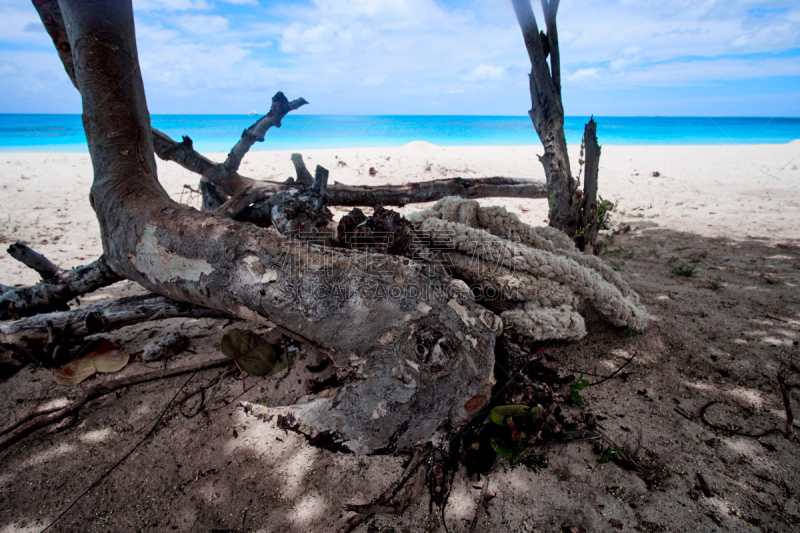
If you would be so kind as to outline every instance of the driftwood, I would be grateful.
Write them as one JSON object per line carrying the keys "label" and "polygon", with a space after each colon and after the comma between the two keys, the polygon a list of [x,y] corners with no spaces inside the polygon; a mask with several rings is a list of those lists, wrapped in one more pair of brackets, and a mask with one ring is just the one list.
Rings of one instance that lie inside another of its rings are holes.
{"label": "driftwood", "polygon": [[60,268],[22,243],[17,243],[9,248],[9,254],[40,273],[43,279],[37,284],[29,287],[11,288],[6,286],[0,294],[0,320],[29,316],[44,312],[69,309],[67,303],[74,298],[112,284],[122,279],[115,274],[102,256],[92,263],[66,271]]}
{"label": "driftwood", "polygon": [[[552,228],[530,228],[503,211],[482,210],[475,201],[449,198],[454,194],[475,198],[491,196],[544,197],[545,187],[538,182],[508,178],[454,179],[396,186],[355,187],[328,182],[328,172],[318,166],[313,178],[298,155],[292,157],[298,177],[281,183],[251,180],[238,174],[239,164],[247,151],[289,112],[306,103],[302,98],[290,103],[281,92],[275,95],[271,113],[246,130],[224,163],[216,163],[195,152],[188,137],[180,144],[151,128],[136,51],[130,2],[87,3],[80,0],[60,0],[69,36],[71,61],[63,61],[82,95],[85,129],[95,174],[91,196],[101,230],[106,264],[117,275],[176,302],[163,300],[174,312],[217,313],[279,327],[281,331],[328,354],[343,384],[333,398],[310,398],[302,404],[273,409],[281,426],[303,432],[312,443],[323,443],[331,449],[367,453],[418,449],[438,431],[444,436],[456,432],[487,404],[492,393],[495,337],[504,332],[502,313],[520,336],[532,338],[577,338],[583,334],[583,322],[575,307],[588,301],[613,323],[642,329],[648,316],[629,287],[597,258],[580,254],[569,237]],[[123,318],[90,311],[85,314],[27,323],[31,337],[51,348],[58,340],[125,323]],[[205,214],[172,201],[158,182],[155,153],[200,174]],[[357,238],[350,249],[323,247],[334,238],[327,204],[376,206],[369,239]],[[380,207],[441,199],[438,205],[410,223]],[[555,10],[546,13],[553,73],[552,83],[559,85]],[[393,255],[373,237],[383,227],[404,246]],[[545,154],[551,170],[564,163],[557,158],[563,142]],[[154,319],[159,312],[127,311],[132,320]],[[489,283],[498,285],[503,298],[483,299]],[[19,323],[4,334],[25,336]],[[49,0],[49,16],[56,16],[59,3]],[[508,284],[518,269],[522,287]],[[442,236],[452,237],[452,247],[442,243]],[[480,299],[467,283],[480,287]],[[120,82],[117,72],[132,73]],[[455,260],[442,260],[449,252]]]}
{"label": "driftwood", "polygon": [[[227,312],[237,317],[264,323],[267,319],[316,345],[326,348],[339,372],[360,381],[359,385],[345,385],[333,400],[317,399],[286,415],[313,432],[324,433],[350,450],[368,452],[380,449],[407,448],[428,440],[433,431],[445,422],[457,427],[473,415],[464,407],[472,397],[491,395],[494,337],[502,331],[499,319],[452,285],[446,276],[414,261],[391,256],[319,248],[311,244],[293,241],[254,226],[206,215],[171,201],[158,183],[150,125],[136,53],[131,5],[123,2],[93,4],[64,0],[61,4],[72,49],[76,77],[82,97],[86,131],[95,173],[92,194],[108,262],[116,273],[162,295]],[[121,71],[133,73],[121,83],[115,74]]]}
{"label": "driftwood", "polygon": [[87,345],[87,336],[109,332],[123,327],[150,321],[173,318],[228,318],[228,314],[217,310],[176,301],[157,295],[145,295],[125,298],[78,308],[69,311],[46,313],[0,324],[0,375],[4,380],[25,365],[32,363],[49,368],[63,365],[80,355]]}

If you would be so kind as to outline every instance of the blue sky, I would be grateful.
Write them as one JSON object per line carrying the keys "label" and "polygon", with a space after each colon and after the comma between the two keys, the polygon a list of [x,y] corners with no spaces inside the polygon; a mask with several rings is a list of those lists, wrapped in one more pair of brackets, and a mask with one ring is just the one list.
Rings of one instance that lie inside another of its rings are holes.
{"label": "blue sky", "polygon": [[[151,113],[236,114],[267,111],[271,95],[282,89],[290,99],[303,96],[310,102],[301,112],[316,114],[423,114],[524,115],[530,106],[527,77],[530,66],[509,0],[322,0],[298,1],[237,0],[134,0],[140,60]],[[800,3],[796,0],[562,0],[559,16],[565,110],[567,115],[631,116],[800,116]],[[80,113],[80,99],[67,78],[31,4],[23,0],[0,0],[0,113]],[[537,0],[533,6],[542,21]]]}

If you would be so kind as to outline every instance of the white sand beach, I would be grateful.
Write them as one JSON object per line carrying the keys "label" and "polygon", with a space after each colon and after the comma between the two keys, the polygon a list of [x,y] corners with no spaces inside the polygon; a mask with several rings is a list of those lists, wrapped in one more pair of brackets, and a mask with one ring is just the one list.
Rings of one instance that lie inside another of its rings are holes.
{"label": "white sand beach", "polygon": [[[463,467],[456,474],[445,517],[450,531],[467,531],[480,511],[478,531],[795,531],[800,521],[800,453],[783,435],[786,417],[775,375],[781,362],[798,359],[800,327],[800,140],[781,145],[603,146],[600,168],[600,195],[616,203],[605,256],[640,295],[653,318],[648,330],[637,336],[624,335],[594,315],[587,314],[588,337],[576,343],[552,343],[547,355],[561,374],[581,374],[596,382],[633,360],[617,377],[582,391],[585,407],[564,407],[568,417],[581,422],[591,414],[599,430],[647,465],[649,471],[636,473],[597,459],[601,450],[591,443],[549,442],[535,449],[543,461],[540,469],[495,467],[486,477],[494,497],[482,511],[477,504],[484,479],[468,478]],[[126,531],[331,531],[345,522],[344,504],[373,501],[403,471],[404,457],[335,454],[309,445],[302,435],[278,429],[271,419],[256,418],[259,406],[290,405],[309,392],[313,355],[301,355],[281,377],[247,378],[247,393],[238,380],[220,378],[215,370],[199,373],[192,386],[220,387],[201,416],[190,418],[172,412],[148,441],[76,505],[54,531]],[[40,531],[144,436],[186,378],[133,387],[88,404],[70,424],[41,431],[2,456],[4,466],[0,476],[0,532]],[[0,153],[0,246],[21,240],[65,268],[95,260],[102,253],[98,228],[88,197],[93,170],[87,153]],[[353,184],[400,183],[450,177],[508,176],[544,179],[536,147],[441,147],[418,141],[402,147],[304,151],[305,163],[330,169],[330,180]],[[233,321],[175,319],[125,328],[110,335],[115,344],[133,356],[125,373],[219,357],[219,339]],[[49,372],[28,367],[0,385],[0,427],[6,427],[39,406],[62,403],[75,390],[54,385]],[[417,531],[427,518],[429,498],[425,494],[404,515],[378,514],[354,531]],[[249,152],[240,172],[254,178],[284,179],[294,174],[289,152]],[[145,342],[178,329],[191,337],[191,350],[163,363],[142,363],[140,356]],[[159,179],[174,199],[199,206],[199,198],[183,185],[197,187],[197,177],[171,163],[159,161]],[[482,205],[503,205],[530,224],[545,224],[546,200],[483,199]],[[4,254],[0,256],[0,284],[34,284],[37,275]],[[142,291],[123,281],[82,299],[84,303]],[[672,269],[674,257],[699,265],[693,277],[676,276]],[[572,149],[573,173],[577,173],[577,146]],[[713,428],[708,421],[720,427],[737,426],[735,433]],[[705,421],[699,415],[712,402]],[[425,206],[404,207],[406,213]]]}
{"label": "white sand beach", "polygon": [[[800,239],[800,139],[787,144],[749,145],[653,146],[603,146],[600,164],[600,195],[616,203],[618,210],[637,215],[665,227],[711,237],[759,237],[782,240]],[[101,253],[99,233],[88,198],[93,173],[88,153],[2,152],[0,156],[0,245],[22,240],[60,265],[72,267],[91,260]],[[536,155],[543,153],[540,146],[489,146],[441,147],[420,141],[393,148],[361,148],[308,150],[303,153],[308,168],[320,165],[330,170],[330,180],[350,184],[397,184],[441,178],[505,176],[544,179],[544,173]],[[288,151],[250,151],[240,171],[248,177],[279,180],[295,175]],[[159,179],[175,201],[200,203],[184,186],[198,187],[196,176],[173,163],[158,160]],[[544,224],[547,206],[543,200],[485,199],[482,204],[503,205],[530,224]],[[37,274],[5,255],[0,256],[0,267],[6,274],[4,283],[32,283]],[[578,147],[572,146],[573,173],[577,173]],[[206,154],[214,160],[224,160],[225,154]],[[424,207],[419,205],[401,209],[405,213]],[[379,171],[374,177],[368,174],[370,166]]]}

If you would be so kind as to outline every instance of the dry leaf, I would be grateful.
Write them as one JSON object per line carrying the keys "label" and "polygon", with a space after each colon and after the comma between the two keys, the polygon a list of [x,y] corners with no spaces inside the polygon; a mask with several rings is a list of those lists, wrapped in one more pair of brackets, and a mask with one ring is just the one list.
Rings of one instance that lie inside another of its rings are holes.
{"label": "dry leaf", "polygon": [[69,386],[76,385],[99,372],[108,373],[117,372],[126,366],[129,360],[129,356],[126,352],[116,349],[109,341],[101,341],[90,353],[73,361],[68,364],[53,371],[53,377],[56,383]]}

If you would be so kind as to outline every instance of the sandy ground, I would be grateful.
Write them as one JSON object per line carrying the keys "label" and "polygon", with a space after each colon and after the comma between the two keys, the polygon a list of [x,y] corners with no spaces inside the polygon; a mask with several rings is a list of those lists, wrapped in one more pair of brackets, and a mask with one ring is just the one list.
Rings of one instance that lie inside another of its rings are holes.
{"label": "sandy ground", "polygon": [[[634,354],[636,359],[616,378],[585,390],[586,406],[568,410],[569,416],[594,415],[602,432],[664,470],[655,487],[613,463],[600,464],[592,444],[546,444],[537,452],[547,455],[547,466],[539,469],[494,467],[487,477],[496,495],[479,521],[477,531],[588,531],[800,531],[800,452],[777,432],[757,439],[712,429],[697,417],[701,408],[713,400],[706,419],[751,435],[786,425],[775,373],[781,360],[798,362],[800,313],[800,140],[785,145],[604,147],[600,167],[600,194],[618,205],[606,255],[639,293],[653,316],[651,328],[636,337],[624,336],[588,312],[588,337],[577,343],[553,344],[549,352],[563,373],[581,372],[593,381],[614,371]],[[49,531],[334,531],[349,515],[341,510],[345,503],[366,503],[382,492],[401,471],[405,457],[340,455],[309,446],[302,436],[286,432],[242,407],[292,403],[325,375],[311,373],[319,356],[301,349],[291,369],[269,378],[236,380],[215,370],[132,387],[88,404],[70,426],[45,429],[0,455],[0,533],[42,531],[57,518]],[[87,196],[93,172],[87,154],[0,153],[0,245],[22,240],[66,268],[90,262],[101,253],[98,230]],[[308,167],[320,164],[331,170],[331,180],[355,184],[420,180],[448,177],[512,176],[544,178],[533,147],[437,147],[422,142],[396,148],[306,151]],[[119,330],[111,337],[134,357],[122,374],[220,357],[217,347],[223,331],[244,324],[209,320],[172,320]],[[29,367],[0,385],[0,426],[4,427],[38,407],[62,403],[76,391],[55,385],[49,372]],[[468,531],[476,510],[479,483],[459,472],[444,516],[449,531]],[[179,328],[192,338],[191,351],[165,362],[144,364],[138,358],[146,341]],[[429,507],[426,493],[403,516],[379,515],[356,531],[421,531]],[[250,153],[241,172],[254,177],[283,179],[293,174],[288,152]],[[198,198],[183,185],[196,186],[197,178],[174,165],[160,162],[159,177],[174,199],[199,205]],[[502,204],[533,225],[544,222],[546,201],[497,199],[483,204]],[[34,283],[37,275],[2,255],[0,283],[9,285]],[[84,304],[143,291],[126,281],[81,299]],[[675,276],[672,266],[698,260],[694,277]],[[182,385],[188,391],[206,389],[182,402],[173,400]],[[707,498],[697,483],[700,472],[713,492]]]}

